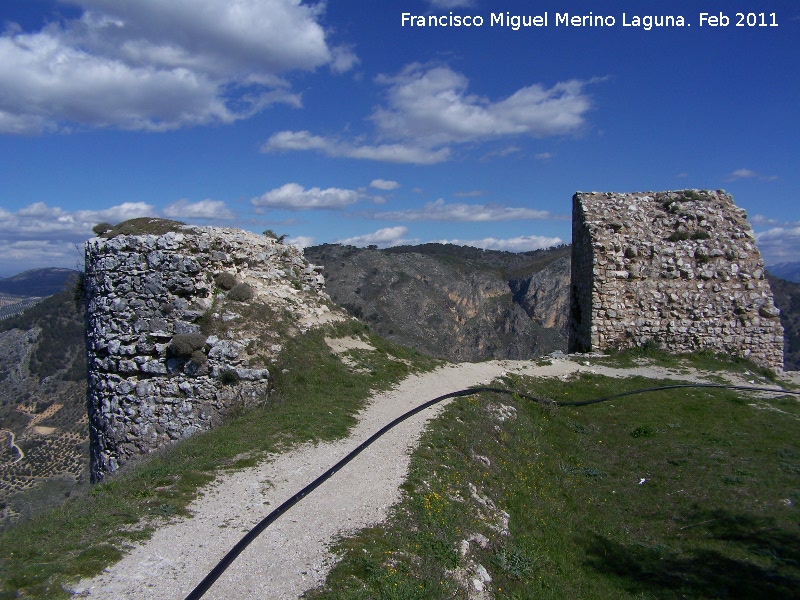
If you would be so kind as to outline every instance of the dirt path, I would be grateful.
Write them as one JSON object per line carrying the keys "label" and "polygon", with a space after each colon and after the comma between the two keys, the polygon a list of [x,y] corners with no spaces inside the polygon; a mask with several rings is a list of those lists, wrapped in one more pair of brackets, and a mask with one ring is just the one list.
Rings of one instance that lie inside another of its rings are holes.
{"label": "dirt path", "polygon": [[16,464],[24,459],[25,455],[22,449],[16,444],[15,439],[15,434],[12,430],[1,429],[0,433],[7,433],[9,437],[9,442],[8,446],[11,450],[15,450],[18,454],[17,458],[13,462],[12,464]]}
{"label": "dirt path", "polygon": [[[273,457],[256,467],[219,477],[189,508],[195,516],[164,527],[97,578],[80,582],[72,590],[81,597],[125,599],[183,599],[251,527],[389,421],[418,405],[440,395],[490,381],[506,372],[540,376],[564,376],[581,369],[614,376],[640,375],[681,379],[696,379],[695,375],[647,367],[625,371],[581,364],[570,359],[556,359],[548,367],[525,361],[496,361],[445,366],[430,373],[407,378],[390,391],[374,396],[349,438],[337,442],[302,446],[291,452]],[[338,536],[383,521],[389,507],[399,499],[399,488],[407,473],[410,449],[416,444],[426,422],[438,413],[441,406],[423,412],[388,433],[332,478],[275,522],[240,556],[204,597],[211,599],[293,599],[324,580],[331,559],[325,548]]]}

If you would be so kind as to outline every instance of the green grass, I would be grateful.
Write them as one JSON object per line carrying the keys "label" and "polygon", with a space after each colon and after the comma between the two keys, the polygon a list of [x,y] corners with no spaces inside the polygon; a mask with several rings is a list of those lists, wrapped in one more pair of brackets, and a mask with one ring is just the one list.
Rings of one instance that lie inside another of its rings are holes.
{"label": "green grass", "polygon": [[[218,429],[194,436],[129,468],[106,483],[75,493],[59,507],[18,525],[0,534],[0,598],[52,598],[69,597],[62,587],[65,583],[96,574],[119,558],[128,546],[149,536],[153,528],[166,519],[186,513],[186,506],[196,496],[198,488],[211,481],[218,470],[250,467],[264,454],[312,440],[328,440],[343,437],[355,422],[355,414],[374,390],[384,389],[411,372],[432,367],[437,362],[371,336],[365,326],[350,322],[311,332],[287,342],[279,363],[273,366],[275,389],[267,405],[240,415]],[[377,350],[361,353],[358,357],[370,367],[354,373],[332,354],[323,340],[324,335],[357,335],[370,339]]]}
{"label": "green grass", "polygon": [[689,368],[705,371],[739,373],[749,378],[756,377],[772,382],[776,382],[776,374],[769,369],[762,367],[747,359],[727,354],[719,354],[709,350],[701,350],[686,354],[671,354],[660,349],[655,343],[651,342],[643,346],[620,350],[610,350],[608,355],[603,357],[592,357],[592,362],[598,364],[621,368],[633,368],[645,364],[685,371]]}
{"label": "green grass", "polygon": [[[478,533],[489,539],[486,549],[471,542],[469,558],[488,569],[496,598],[796,598],[800,583],[800,402],[789,396],[757,402],[782,412],[751,407],[753,400],[727,390],[700,390],[655,392],[579,408],[544,406],[512,397],[477,395],[454,401],[427,431],[414,455],[402,499],[385,525],[363,530],[336,545],[343,558],[322,587],[308,595],[312,598],[442,598],[465,597],[448,571],[467,563],[457,553],[461,542]],[[508,377],[499,383],[551,400],[580,400],[672,382],[585,375],[570,381]],[[510,516],[508,534],[498,532],[499,513],[482,505],[471,495],[470,485]],[[495,415],[501,403],[516,409],[516,418],[500,421]]]}
{"label": "green grass", "polygon": [[160,236],[170,232],[179,232],[184,224],[183,222],[167,219],[148,217],[141,217],[128,220],[113,226],[101,235],[105,238],[112,238],[121,235],[155,235]]}

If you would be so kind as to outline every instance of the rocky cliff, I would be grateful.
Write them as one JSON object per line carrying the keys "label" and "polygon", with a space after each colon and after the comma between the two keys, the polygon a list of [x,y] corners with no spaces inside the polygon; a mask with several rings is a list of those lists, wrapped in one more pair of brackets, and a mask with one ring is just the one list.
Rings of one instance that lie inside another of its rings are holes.
{"label": "rocky cliff", "polygon": [[137,227],[119,227],[105,236],[86,242],[87,347],[88,359],[88,407],[91,442],[91,469],[93,481],[100,480],[135,456],[146,453],[216,424],[232,409],[265,401],[269,386],[269,366],[281,348],[282,336],[332,317],[323,290],[324,281],[318,270],[304,259],[302,250],[268,237],[232,229],[186,226],[178,223],[151,220],[136,223]]}
{"label": "rocky cliff", "polygon": [[306,256],[325,267],[326,285],[331,298],[382,336],[430,355],[457,361],[474,361],[495,358],[523,359],[566,349],[566,304],[568,296],[568,247],[520,254],[438,244],[382,249],[324,245],[306,249]]}

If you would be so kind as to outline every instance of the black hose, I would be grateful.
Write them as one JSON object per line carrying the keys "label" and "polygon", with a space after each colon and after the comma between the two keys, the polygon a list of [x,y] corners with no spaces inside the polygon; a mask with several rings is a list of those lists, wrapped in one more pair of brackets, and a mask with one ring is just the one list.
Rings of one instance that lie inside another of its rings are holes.
{"label": "black hose", "polygon": [[710,388],[754,391],[796,395],[800,396],[800,392],[796,392],[778,388],[752,387],[720,384],[677,384],[636,390],[584,401],[572,402],[553,402],[502,388],[484,387],[476,387],[449,393],[438,397],[424,403],[396,418],[366,440],[316,479],[283,503],[256,525],[233,547],[192,591],[185,600],[199,600],[242,552],[270,525],[286,512],[345,466],[364,450],[394,427],[420,412],[446,399],[471,395],[484,392],[515,395],[521,398],[543,404],[565,407],[570,406],[582,406],[599,403],[622,397],[654,391],[684,388]]}

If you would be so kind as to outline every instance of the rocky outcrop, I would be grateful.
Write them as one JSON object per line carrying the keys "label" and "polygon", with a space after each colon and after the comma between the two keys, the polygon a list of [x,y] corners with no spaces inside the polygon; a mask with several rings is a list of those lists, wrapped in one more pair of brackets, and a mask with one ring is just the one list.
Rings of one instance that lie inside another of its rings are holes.
{"label": "rocky outcrop", "polygon": [[[381,250],[329,245],[306,249],[306,254],[316,263],[324,265],[327,289],[334,301],[365,322],[380,335],[426,354],[454,361],[473,361],[491,359],[524,359],[566,349],[566,337],[558,327],[563,320],[555,315],[563,301],[547,306],[544,296],[556,295],[560,285],[563,297],[567,297],[567,278],[558,279],[556,259],[569,253],[567,248],[531,253],[517,254],[438,244]],[[527,291],[528,304],[516,303],[510,280],[516,281]],[[532,270],[538,276],[531,280]],[[541,285],[542,295],[536,295]]]}
{"label": "rocky outcrop", "polygon": [[704,349],[749,358],[763,366],[775,369],[783,368],[783,330],[755,240],[744,211],[734,205],[732,197],[722,192],[688,190],[679,192],[615,194],[609,193],[577,193],[573,199],[573,232],[569,345],[571,351],[604,350],[608,348],[625,348],[654,343],[675,353]]}
{"label": "rocky outcrop", "polygon": [[568,335],[568,319],[570,264],[570,256],[563,256],[554,261],[541,270],[523,278],[516,278],[508,281],[514,296],[514,301],[522,307],[530,318],[544,327],[552,329],[558,332],[566,339]]}
{"label": "rocky outcrop", "polygon": [[330,312],[323,289],[324,280],[317,269],[306,261],[300,248],[282,244],[273,239],[234,229],[174,225],[175,230],[157,235],[126,235],[88,240],[86,248],[88,395],[91,447],[91,474],[96,482],[136,455],[146,453],[215,425],[231,408],[262,402],[269,388],[269,363],[281,349],[280,329],[309,326]]}

